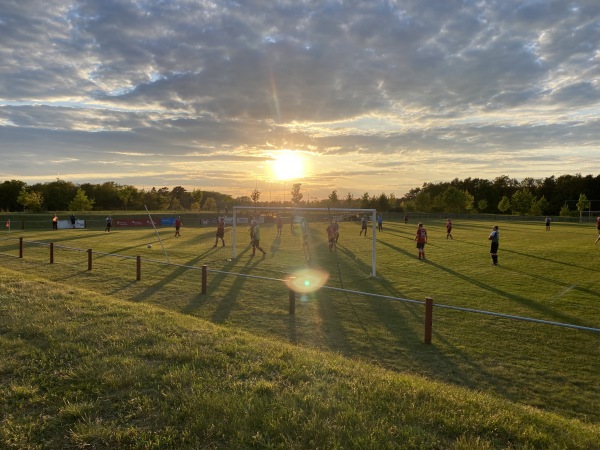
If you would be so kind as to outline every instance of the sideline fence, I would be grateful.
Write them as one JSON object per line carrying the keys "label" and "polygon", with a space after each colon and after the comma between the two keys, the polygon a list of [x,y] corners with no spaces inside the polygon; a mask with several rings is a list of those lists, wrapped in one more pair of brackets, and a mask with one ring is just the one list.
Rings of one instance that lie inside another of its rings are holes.
{"label": "sideline fence", "polygon": [[[5,238],[0,240],[7,241],[19,241],[19,258],[24,258],[24,243],[49,247],[49,264],[54,264],[55,257],[54,253],[55,249],[59,249],[78,252],[87,252],[88,271],[93,269],[93,254],[109,257],[132,260],[136,260],[136,281],[140,281],[142,272],[142,262],[201,271],[201,294],[208,294],[208,273],[220,274],[278,283],[286,283],[286,279],[261,276],[213,269],[209,269],[207,265],[197,266],[192,266],[150,259],[143,259],[139,256],[132,256],[81,249],[73,247],[58,245],[51,243],[35,241],[25,241],[21,238]],[[354,295],[388,300],[425,306],[424,323],[424,344],[431,344],[433,331],[433,312],[434,306],[438,308],[497,317],[507,319],[542,324],[591,332],[600,333],[600,328],[597,328],[514,315],[442,304],[435,304],[432,298],[428,297],[423,301],[379,294],[333,287],[324,285],[320,288],[324,290],[336,291]],[[295,315],[296,297],[297,292],[289,288],[289,315]]]}

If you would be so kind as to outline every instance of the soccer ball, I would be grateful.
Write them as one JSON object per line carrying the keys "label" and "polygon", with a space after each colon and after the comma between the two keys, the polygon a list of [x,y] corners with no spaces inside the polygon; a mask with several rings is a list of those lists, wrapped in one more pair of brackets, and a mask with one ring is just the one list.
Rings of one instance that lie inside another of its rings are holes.
{"label": "soccer ball", "polygon": [[152,245],[151,244],[147,244],[147,248],[152,248]]}

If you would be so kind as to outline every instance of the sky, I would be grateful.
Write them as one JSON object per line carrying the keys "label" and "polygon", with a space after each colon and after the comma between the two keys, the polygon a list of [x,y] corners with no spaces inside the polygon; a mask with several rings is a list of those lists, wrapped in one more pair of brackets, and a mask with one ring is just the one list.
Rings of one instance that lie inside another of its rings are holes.
{"label": "sky", "polygon": [[262,200],[281,201],[295,183],[301,183],[305,200],[324,199],[335,189],[339,197],[390,194],[400,197],[413,188],[459,178],[542,178],[575,173],[600,175],[600,1],[426,0],[217,0],[0,0],[0,181],[16,179],[31,184],[63,180],[77,184],[113,182],[145,189],[180,186],[244,196],[258,188]]}

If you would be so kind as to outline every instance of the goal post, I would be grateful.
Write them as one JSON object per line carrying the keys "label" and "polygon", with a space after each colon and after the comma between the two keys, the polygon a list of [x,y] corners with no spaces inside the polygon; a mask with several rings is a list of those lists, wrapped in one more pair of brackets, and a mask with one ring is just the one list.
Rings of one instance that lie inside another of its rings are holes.
{"label": "goal post", "polygon": [[[286,216],[286,226],[300,226],[302,220],[306,219],[314,224],[336,221],[340,223],[350,223],[359,224],[362,217],[368,218],[371,224],[367,226],[367,232],[370,226],[371,243],[367,251],[371,254],[370,262],[371,268],[371,276],[376,277],[376,209],[342,208],[322,208],[300,207],[270,207],[248,206],[234,206],[232,211],[233,215],[231,219],[232,233],[232,258],[237,258],[239,250],[246,246],[240,243],[241,232],[249,230],[250,222],[253,218],[261,225],[269,221],[274,224],[276,216]],[[363,245],[367,245],[366,239]],[[263,231],[260,236],[263,237]]]}

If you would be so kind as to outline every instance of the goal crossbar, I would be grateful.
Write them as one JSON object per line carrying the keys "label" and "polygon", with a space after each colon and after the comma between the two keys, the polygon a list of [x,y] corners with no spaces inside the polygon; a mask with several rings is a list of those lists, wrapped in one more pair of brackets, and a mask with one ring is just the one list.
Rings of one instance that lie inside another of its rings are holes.
{"label": "goal crossbar", "polygon": [[237,215],[238,211],[249,211],[289,213],[299,213],[304,211],[311,212],[321,212],[328,215],[332,213],[347,213],[370,214],[371,218],[372,246],[371,252],[372,256],[372,264],[371,276],[376,277],[376,209],[344,208],[330,208],[300,207],[269,207],[247,206],[233,206],[233,212],[232,225],[233,229],[232,246],[232,258],[236,258],[237,254],[236,249],[236,240],[237,235],[236,228],[238,224]]}

